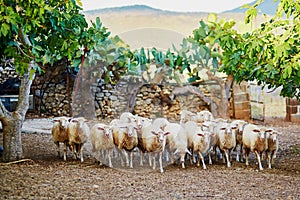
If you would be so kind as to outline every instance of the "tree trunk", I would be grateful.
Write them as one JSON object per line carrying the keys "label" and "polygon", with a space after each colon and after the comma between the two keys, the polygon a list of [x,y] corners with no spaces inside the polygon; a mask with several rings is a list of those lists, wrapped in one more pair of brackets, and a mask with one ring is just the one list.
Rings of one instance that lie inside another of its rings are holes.
{"label": "tree trunk", "polygon": [[23,122],[21,119],[15,118],[10,118],[2,121],[3,129],[3,150],[4,148],[3,157],[3,161],[6,162],[22,159],[23,155],[22,145],[21,134],[21,130]]}
{"label": "tree trunk", "polygon": [[[7,111],[1,100],[0,103],[0,121],[2,122],[3,134],[3,145],[4,143],[3,150],[4,148],[3,155],[3,161],[6,162],[14,161],[23,158],[22,144],[21,135],[21,130],[23,123],[25,119],[25,115],[29,107],[29,99],[30,89],[32,82],[34,78],[34,74],[30,77],[29,73],[20,77],[21,83],[19,90],[19,94],[18,103],[16,110],[12,112]],[[28,71],[32,68],[33,63],[30,63]]]}

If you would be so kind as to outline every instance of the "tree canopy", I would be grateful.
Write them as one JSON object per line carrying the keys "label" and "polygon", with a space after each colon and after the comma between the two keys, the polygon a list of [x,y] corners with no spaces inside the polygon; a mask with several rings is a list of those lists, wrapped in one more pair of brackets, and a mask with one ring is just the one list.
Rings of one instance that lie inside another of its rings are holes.
{"label": "tree canopy", "polygon": [[[258,28],[251,32],[246,33],[242,35],[236,34],[229,36],[224,36],[224,32],[219,32],[218,40],[223,50],[222,66],[221,70],[229,74],[233,74],[236,80],[239,82],[243,80],[250,81],[257,80],[259,84],[267,85],[270,88],[277,88],[282,86],[281,95],[287,97],[297,97],[300,101],[300,42],[299,38],[300,30],[300,4],[299,0],[280,0],[275,17],[271,17],[265,22],[261,24]],[[245,17],[245,21],[250,24],[257,14],[256,8],[262,1],[258,0],[257,3],[250,7],[246,13]]]}

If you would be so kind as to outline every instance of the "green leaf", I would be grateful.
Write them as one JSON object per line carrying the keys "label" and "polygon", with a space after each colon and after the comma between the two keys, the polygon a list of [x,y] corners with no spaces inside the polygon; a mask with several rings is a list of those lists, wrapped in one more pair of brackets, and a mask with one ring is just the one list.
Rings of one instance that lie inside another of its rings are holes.
{"label": "green leaf", "polygon": [[10,26],[8,24],[4,23],[2,23],[1,26],[1,32],[4,37],[7,35],[10,30]]}

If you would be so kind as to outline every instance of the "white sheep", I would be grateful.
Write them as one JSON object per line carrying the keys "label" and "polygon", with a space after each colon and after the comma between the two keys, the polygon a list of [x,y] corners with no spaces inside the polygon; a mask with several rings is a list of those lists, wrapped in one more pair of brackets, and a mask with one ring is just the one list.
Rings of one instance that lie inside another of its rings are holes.
{"label": "white sheep", "polygon": [[137,116],[136,118],[137,130],[138,140],[138,144],[137,146],[139,150],[140,160],[140,166],[143,166],[144,154],[147,153],[145,147],[143,146],[142,135],[142,128],[146,127],[152,124],[152,119],[144,118],[146,117]]}
{"label": "white sheep", "polygon": [[268,145],[267,142],[265,132],[263,131],[257,126],[253,124],[248,124],[244,127],[243,136],[243,146],[245,153],[246,164],[247,166],[249,165],[248,158],[250,151],[255,153],[258,161],[259,170],[263,170],[263,168],[261,162],[261,158],[260,154],[261,154],[266,150]]}
{"label": "white sheep", "polygon": [[[238,128],[235,130],[236,138],[236,147],[235,149],[237,153],[236,154],[236,160],[238,163],[241,159],[242,162],[243,156],[243,145],[242,136],[244,128],[244,127],[249,123],[243,120],[235,120],[230,123]],[[239,146],[239,149],[236,148]]]}
{"label": "white sheep", "polygon": [[[133,123],[125,123],[119,120],[113,120],[110,124],[111,126],[113,135],[114,143],[118,148],[118,149],[125,157],[126,161],[126,165],[130,167],[131,168],[133,168],[133,151],[137,146],[138,142],[137,129],[136,125]],[[129,160],[127,152],[130,152],[130,160]],[[123,160],[121,156],[121,164],[123,167]]]}
{"label": "white sheep", "polygon": [[113,166],[111,160],[111,155],[114,148],[115,147],[112,134],[111,127],[105,124],[101,123],[96,123],[91,129],[91,134],[90,138],[92,146],[92,151],[95,153],[99,151],[103,158],[99,159],[101,165],[101,160],[105,160],[104,152],[107,151],[108,165],[112,168]]}
{"label": "white sheep", "polygon": [[[207,131],[209,132],[210,140],[210,151],[208,153],[209,164],[211,165],[212,164],[211,151],[213,151],[215,155],[215,160],[217,155],[216,151],[218,140],[217,128],[218,124],[219,123],[214,120],[210,121],[206,121],[201,124],[201,127],[203,131]],[[221,154],[220,155],[221,157]]]}
{"label": "white sheep", "polygon": [[147,126],[142,128],[142,144],[141,144],[145,150],[145,151],[149,153],[149,165],[152,166],[152,157],[153,159],[153,169],[157,168],[156,167],[156,163],[155,158],[156,157],[151,154],[158,154],[159,160],[160,170],[161,174],[164,170],[163,171],[162,160],[162,154],[165,148],[166,140],[166,136],[171,133],[169,132],[163,131],[162,129],[151,124],[152,125]]}
{"label": "white sheep", "polygon": [[90,134],[90,129],[86,122],[88,121],[86,119],[82,117],[77,117],[79,118],[73,118],[70,122],[67,128],[67,131],[69,139],[69,145],[71,146],[75,156],[75,160],[76,158],[80,158],[81,162],[83,162],[83,145],[88,141]]}
{"label": "white sheep", "polygon": [[160,117],[162,118],[156,118],[152,123],[154,127],[161,128],[163,131],[164,129],[169,123],[169,122],[166,118]]}
{"label": "white sheep", "polygon": [[[206,169],[206,166],[204,160],[204,156],[209,153],[210,147],[210,133],[207,131],[202,130],[202,127],[198,125],[198,123],[193,121],[189,121],[184,125],[186,132],[187,136],[188,146],[191,150],[193,155],[190,160],[191,164],[193,163],[194,155],[195,153],[198,154],[202,162],[203,169]],[[200,166],[200,161],[198,158],[197,162],[197,166]]]}
{"label": "white sheep", "polygon": [[[167,136],[168,150],[172,155],[179,154],[180,160],[183,169],[184,167],[185,169],[185,162],[184,164],[186,152],[187,153],[191,154],[188,149],[188,145],[186,132],[183,127],[179,124],[175,123],[169,123],[164,129],[164,131],[172,133]],[[173,164],[173,156],[171,155],[171,161]]]}
{"label": "white sheep", "polygon": [[129,123],[136,121],[135,120],[135,115],[131,114],[133,113],[128,112],[124,112],[120,115],[119,119],[124,122]]}
{"label": "white sheep", "polygon": [[64,151],[63,158],[66,162],[67,148],[69,145],[69,140],[67,131],[67,127],[69,122],[69,118],[67,117],[58,117],[53,120],[54,123],[51,130],[53,138],[54,143],[56,144],[58,156],[60,157],[60,151],[59,147],[60,143],[64,143]]}
{"label": "white sheep", "polygon": [[135,122],[139,129],[143,128],[142,127],[150,125],[152,123],[152,119],[147,118],[136,115],[135,116]]}
{"label": "white sheep", "polygon": [[180,113],[180,118],[181,116],[180,123],[180,124],[184,124],[189,121],[197,121],[197,115],[194,113],[190,111],[186,110],[182,110]]}
{"label": "white sheep", "polygon": [[274,160],[276,159],[276,155],[278,150],[279,144],[278,135],[282,134],[281,133],[271,128],[268,128],[265,130],[266,134],[267,142],[268,146],[266,152],[267,159],[268,161],[268,168],[271,169],[274,164]]}
{"label": "white sheep", "polygon": [[203,111],[197,112],[196,116],[197,114],[197,118],[198,122],[212,121],[214,119],[213,115],[210,111],[206,110],[201,110]]}
{"label": "white sheep", "polygon": [[[224,123],[220,123],[217,128],[218,141],[217,144],[218,147],[222,153],[223,154],[225,154],[226,159],[227,163],[227,167],[231,167],[231,151],[235,148],[236,144],[236,140],[235,131],[237,128],[238,127],[234,124]],[[224,155],[223,156],[223,162],[225,162]]]}

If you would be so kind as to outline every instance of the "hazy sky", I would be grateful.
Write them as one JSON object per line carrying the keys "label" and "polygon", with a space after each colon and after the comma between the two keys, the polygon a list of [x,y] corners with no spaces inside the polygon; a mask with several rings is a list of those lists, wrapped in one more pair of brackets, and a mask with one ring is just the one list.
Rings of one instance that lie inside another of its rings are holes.
{"label": "hazy sky", "polygon": [[84,10],[89,10],[103,8],[113,7],[117,7],[127,5],[133,5],[137,4],[146,5],[164,10],[177,11],[196,11],[215,12],[217,13],[235,8],[245,4],[252,2],[256,0],[82,0]]}

